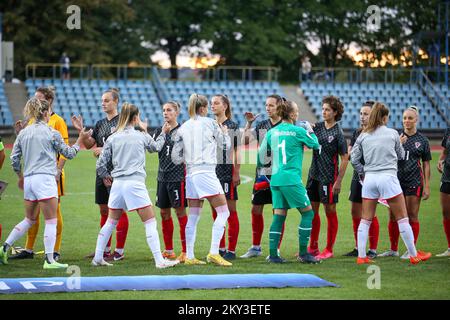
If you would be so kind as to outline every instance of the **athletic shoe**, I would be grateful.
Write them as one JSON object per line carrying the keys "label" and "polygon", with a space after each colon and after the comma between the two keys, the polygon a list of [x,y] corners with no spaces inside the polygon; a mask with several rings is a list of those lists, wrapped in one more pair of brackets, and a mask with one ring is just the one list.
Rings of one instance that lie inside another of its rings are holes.
{"label": "athletic shoe", "polygon": [[358,265],[365,264],[370,264],[375,262],[373,261],[367,257],[362,258],[358,257],[356,261],[356,262]]}
{"label": "athletic shoe", "polygon": [[266,259],[267,262],[271,263],[275,263],[280,264],[285,263],[287,262],[285,258],[284,260],[281,256],[274,256],[276,257],[268,256]]}
{"label": "athletic shoe", "polygon": [[236,254],[233,252],[227,251],[222,257],[226,260],[228,261],[233,260],[237,259],[236,258]]}
{"label": "athletic shoe", "polygon": [[333,257],[334,256],[332,251],[329,251],[326,247],[320,254],[316,256],[317,259],[322,260],[328,259]]}
{"label": "athletic shoe", "polygon": [[5,265],[8,264],[8,253],[3,250],[3,247],[0,247],[0,263]]}
{"label": "athletic shoe", "polygon": [[205,265],[206,263],[206,262],[199,260],[195,258],[191,259],[188,259],[187,256],[184,262],[185,265]]}
{"label": "athletic shoe", "polygon": [[53,256],[55,261],[58,262],[60,259],[60,253],[56,252],[54,252]]}
{"label": "athletic shoe", "polygon": [[220,256],[224,257],[224,256],[227,252],[227,250],[225,249],[219,249],[219,252]]}
{"label": "athletic shoe", "polygon": [[91,265],[94,266],[105,266],[109,267],[114,265],[107,262],[103,259],[100,261],[95,261],[94,258],[91,262]]}
{"label": "athletic shoe", "polygon": [[315,258],[315,257],[308,253],[304,254],[297,257],[297,261],[301,262],[299,263],[310,264],[317,264],[322,262],[322,261]]}
{"label": "athletic shoe", "polygon": [[240,256],[240,258],[249,258],[261,256],[262,252],[262,250],[261,248],[257,249],[257,248],[252,247],[248,249],[247,253],[243,254],[245,255]]}
{"label": "athletic shoe", "polygon": [[124,255],[123,253],[121,254],[116,251],[113,251],[115,252],[111,255],[114,261],[119,261],[124,259]]}
{"label": "athletic shoe", "polygon": [[156,263],[155,266],[158,269],[163,269],[173,267],[179,263],[179,261],[177,260],[171,260],[165,259],[160,263]]}
{"label": "athletic shoe", "polygon": [[307,248],[309,254],[313,255],[311,256],[316,256],[320,254],[320,252],[318,248],[316,249],[311,249],[309,246],[308,249]]}
{"label": "athletic shoe", "polygon": [[208,263],[212,263],[220,266],[224,266],[227,267],[232,266],[232,263],[231,263],[227,261],[222,257],[218,254],[212,255],[214,254],[209,253],[207,256],[207,261]]}
{"label": "athletic shoe", "polygon": [[178,262],[181,263],[185,263],[186,259],[186,254],[185,252],[181,252],[181,253],[177,258],[176,260],[180,261]]}
{"label": "athletic shoe", "polygon": [[31,252],[31,253],[25,250],[22,250],[22,251],[14,255],[12,255],[8,258],[11,259],[33,259],[34,257],[34,252]]}
{"label": "athletic shoe", "polygon": [[165,259],[169,259],[173,260],[177,258],[176,254],[173,251],[171,252],[167,250],[164,250],[162,254],[162,255]]}
{"label": "athletic shoe", "polygon": [[425,252],[418,250],[417,252],[417,256],[415,257],[410,257],[410,263],[415,265],[421,262],[423,262],[427,260],[431,257],[431,253],[429,252]]}
{"label": "athletic shoe", "polygon": [[50,263],[46,260],[45,259],[43,269],[63,269],[68,268],[69,265],[67,264],[62,264],[58,262],[54,261],[53,263]]}
{"label": "athletic shoe", "polygon": [[450,248],[448,249],[444,252],[440,254],[435,255],[438,257],[450,257]]}
{"label": "athletic shoe", "polygon": [[400,259],[407,260],[410,258],[409,252],[407,250],[400,258]]}
{"label": "athletic shoe", "polygon": [[398,257],[399,255],[398,251],[394,251],[390,249],[385,252],[377,255],[377,257]]}
{"label": "athletic shoe", "polygon": [[357,257],[358,255],[358,251],[355,247],[353,250],[343,255],[343,256],[350,257]]}
{"label": "athletic shoe", "polygon": [[373,250],[368,250],[367,255],[368,258],[369,256],[369,259],[375,259],[377,256],[377,252]]}

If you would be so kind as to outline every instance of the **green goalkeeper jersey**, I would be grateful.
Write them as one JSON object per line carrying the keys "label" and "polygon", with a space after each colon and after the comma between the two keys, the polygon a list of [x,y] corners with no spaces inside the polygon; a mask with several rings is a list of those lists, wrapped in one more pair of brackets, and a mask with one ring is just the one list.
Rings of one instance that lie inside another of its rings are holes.
{"label": "green goalkeeper jersey", "polygon": [[308,133],[305,129],[289,123],[284,122],[268,131],[262,143],[258,153],[257,162],[258,167],[265,165],[259,160],[264,158],[268,148],[272,151],[273,158],[272,167],[272,174],[270,186],[282,186],[297,185],[302,183],[302,172],[303,152],[304,146],[313,149],[319,149],[319,143],[315,133]]}

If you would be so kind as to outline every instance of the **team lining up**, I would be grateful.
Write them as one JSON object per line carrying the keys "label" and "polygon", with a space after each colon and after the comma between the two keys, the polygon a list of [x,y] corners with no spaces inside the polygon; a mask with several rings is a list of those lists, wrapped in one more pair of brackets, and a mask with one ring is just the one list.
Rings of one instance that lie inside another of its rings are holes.
{"label": "team lining up", "polygon": [[[245,113],[247,122],[243,134],[232,120],[231,103],[226,95],[214,95],[210,106],[216,120],[208,118],[208,99],[203,95],[191,94],[188,108],[190,119],[181,125],[176,121],[182,106],[173,100],[163,105],[164,126],[152,136],[147,133],[147,124],[140,119],[139,110],[135,105],[124,103],[118,114],[119,92],[115,89],[106,90],[102,97],[102,107],[107,116],[91,130],[83,128],[82,116],[72,116],[72,123],[79,132],[77,142],[69,148],[67,129],[63,119],[53,112],[51,106],[55,97],[51,88],[38,88],[35,97],[27,102],[24,112],[27,121],[16,123],[17,138],[11,155],[12,167],[19,177],[19,185],[24,191],[26,217],[11,232],[0,251],[0,262],[8,264],[8,249],[27,232],[26,249],[10,259],[32,258],[39,212],[45,216],[44,246],[46,256],[43,269],[66,268],[66,264],[59,263],[62,228],[62,219],[59,200],[64,193],[64,160],[74,158],[81,144],[98,156],[95,198],[101,212],[101,226],[95,252],[90,255],[93,266],[110,266],[109,261],[123,260],[128,223],[127,211],[137,211],[145,226],[146,238],[157,268],[168,268],[180,263],[191,265],[207,263],[195,257],[194,248],[197,230],[204,199],[210,203],[214,218],[210,251],[206,258],[207,262],[223,266],[232,266],[239,232],[239,222],[236,203],[238,198],[237,187],[240,183],[240,144],[247,145],[256,140],[258,147],[258,160],[252,198],[252,246],[241,258],[256,257],[262,255],[261,240],[264,227],[263,210],[265,204],[272,204],[274,214],[269,234],[269,263],[284,263],[279,250],[284,231],[284,223],[288,209],[297,209],[300,213],[298,262],[315,264],[332,257],[338,228],[336,205],[350,154],[354,170],[350,195],[355,243],[355,248],[346,256],[357,256],[357,264],[371,263],[376,255],[379,228],[375,210],[378,201],[386,201],[390,208],[389,230],[391,249],[378,256],[398,256],[399,233],[408,250],[402,257],[414,264],[430,259],[431,253],[417,250],[415,246],[419,231],[418,213],[421,198],[429,198],[430,165],[431,155],[428,140],[417,131],[418,109],[411,106],[404,111],[402,134],[386,127],[389,116],[389,109],[381,103],[367,101],[360,110],[361,129],[355,130],[348,149],[339,121],[345,109],[337,97],[329,96],[322,100],[322,121],[312,126],[306,121],[298,122],[299,110],[296,104],[277,95],[268,96],[266,100],[267,120],[261,121],[251,130],[252,125],[259,115]],[[154,210],[145,185],[145,151],[159,153],[157,205],[160,209],[165,250],[161,252]],[[438,170],[442,172],[441,195],[445,231],[450,249],[450,189],[449,128],[442,141],[443,150],[438,163]],[[318,243],[320,224],[319,207],[321,202],[324,207],[328,222],[327,247],[320,253]],[[301,179],[304,146],[314,150],[306,188]],[[172,207],[180,223],[181,254],[177,257],[173,249],[173,234]],[[111,233],[117,228],[117,248],[111,253]],[[228,249],[225,244],[225,228],[228,221]],[[450,256],[449,249],[439,256]],[[369,252],[365,252],[369,237]],[[20,164],[23,157],[23,174]]]}

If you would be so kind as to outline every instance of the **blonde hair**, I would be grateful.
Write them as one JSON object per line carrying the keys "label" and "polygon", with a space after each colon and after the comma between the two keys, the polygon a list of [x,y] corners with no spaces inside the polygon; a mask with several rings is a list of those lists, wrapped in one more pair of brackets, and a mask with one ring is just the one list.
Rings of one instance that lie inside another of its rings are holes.
{"label": "blonde hair", "polygon": [[46,111],[48,112],[50,108],[50,105],[48,101],[44,100],[40,100],[36,98],[30,98],[32,99],[28,100],[24,108],[24,114],[25,118],[30,119],[35,119],[35,121],[42,120]]}
{"label": "blonde hair", "polygon": [[123,131],[129,124],[136,115],[139,115],[139,109],[134,105],[127,102],[125,102],[122,106],[118,122],[118,126],[117,127],[116,132]]}
{"label": "blonde hair", "polygon": [[411,106],[410,106],[403,112],[408,111],[413,111],[416,115],[418,119],[419,116],[419,108],[417,106],[413,105]]}
{"label": "blonde hair", "polygon": [[189,100],[188,111],[190,118],[191,118],[195,117],[198,113],[199,109],[208,105],[208,101],[206,97],[202,95],[199,95],[194,93],[190,96]]}
{"label": "blonde hair", "polygon": [[181,111],[181,106],[177,101],[171,100],[173,101],[169,101],[163,104],[163,108],[165,105],[169,105],[173,107],[179,112]]}
{"label": "blonde hair", "polygon": [[371,111],[369,118],[367,127],[363,130],[363,132],[367,132],[369,133],[374,131],[383,124],[383,119],[384,117],[389,115],[389,109],[383,104],[379,102],[375,102],[375,103],[372,108]]}
{"label": "blonde hair", "polygon": [[287,100],[286,101],[282,100],[277,106],[277,113],[279,117],[283,120],[290,120],[290,117],[293,112],[294,112],[296,106],[298,109],[298,107],[295,102]]}

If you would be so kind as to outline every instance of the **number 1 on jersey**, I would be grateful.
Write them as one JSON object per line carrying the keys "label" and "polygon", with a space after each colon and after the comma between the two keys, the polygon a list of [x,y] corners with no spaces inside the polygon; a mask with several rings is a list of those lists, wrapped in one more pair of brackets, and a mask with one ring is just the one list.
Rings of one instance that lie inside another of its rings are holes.
{"label": "number 1 on jersey", "polygon": [[286,140],[283,140],[281,144],[278,145],[278,148],[281,148],[283,160],[283,161],[284,166],[287,162],[286,155],[285,144],[286,146]]}

